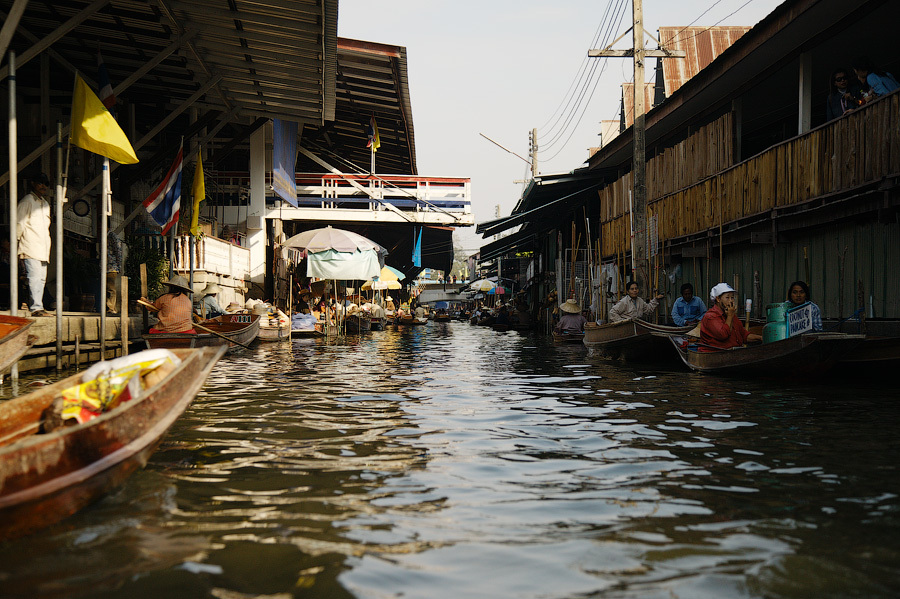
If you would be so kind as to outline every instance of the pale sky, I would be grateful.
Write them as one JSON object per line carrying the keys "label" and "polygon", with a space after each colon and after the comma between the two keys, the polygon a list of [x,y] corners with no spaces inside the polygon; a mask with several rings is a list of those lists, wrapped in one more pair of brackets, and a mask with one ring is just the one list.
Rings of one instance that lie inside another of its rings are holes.
{"label": "pale sky", "polygon": [[[338,36],[406,47],[419,175],[471,177],[472,209],[477,223],[493,219],[497,205],[501,216],[509,215],[518,200],[531,167],[480,136],[481,132],[522,157],[529,157],[528,135],[532,128],[538,128],[540,174],[565,173],[581,166],[588,156],[588,148],[599,145],[600,121],[618,118],[622,82],[633,79],[630,58],[585,58],[599,32],[612,32],[611,42],[631,26],[632,16],[631,2],[617,0],[339,0]],[[780,4],[782,0],[643,0],[645,28],[656,37],[658,26],[754,25]],[[472,254],[489,241],[474,233],[474,227],[455,232],[456,243]],[[631,48],[630,31],[614,48]],[[592,67],[592,61],[598,61],[592,78],[578,76]],[[655,58],[647,63],[647,81],[652,80]],[[656,47],[656,43],[648,38],[645,47]]]}

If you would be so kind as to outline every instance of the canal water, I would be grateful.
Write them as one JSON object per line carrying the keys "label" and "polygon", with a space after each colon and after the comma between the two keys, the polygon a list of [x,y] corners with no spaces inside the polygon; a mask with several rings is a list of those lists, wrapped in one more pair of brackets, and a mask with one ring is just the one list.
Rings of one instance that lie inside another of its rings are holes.
{"label": "canal water", "polygon": [[224,358],[148,464],[115,493],[60,524],[26,538],[0,544],[0,597],[255,598],[660,598],[891,598],[900,596],[900,408],[895,384],[833,382],[791,383],[715,378],[671,368],[638,368],[601,360],[582,346],[553,346],[542,338],[453,322],[337,340],[304,340],[268,345]]}

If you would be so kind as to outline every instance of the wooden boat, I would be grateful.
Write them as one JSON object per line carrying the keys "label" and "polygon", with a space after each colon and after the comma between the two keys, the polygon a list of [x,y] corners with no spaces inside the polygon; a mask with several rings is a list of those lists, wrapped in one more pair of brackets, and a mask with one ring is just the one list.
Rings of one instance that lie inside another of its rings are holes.
{"label": "wooden boat", "polygon": [[324,337],[325,335],[320,324],[316,324],[316,329],[292,329],[290,333],[291,338],[318,337]]}
{"label": "wooden boat", "polygon": [[653,334],[660,333],[667,335],[681,335],[691,330],[694,326],[680,327],[654,324],[640,319],[631,319],[600,325],[589,321],[585,326],[584,344],[590,348],[599,350],[604,356],[615,359],[621,358],[627,361],[655,361],[669,359],[677,361],[677,355],[672,352],[668,338]]}
{"label": "wooden boat", "polygon": [[494,331],[501,332],[505,332],[511,329],[511,325],[507,324],[500,324],[494,323],[496,324],[491,325],[491,327]]}
{"label": "wooden boat", "polygon": [[584,333],[571,333],[567,332],[557,333],[556,331],[552,331],[552,335],[554,343],[583,343],[585,335]]}
{"label": "wooden boat", "polygon": [[226,344],[232,349],[242,347],[236,344],[250,345],[258,336],[260,325],[260,314],[226,314],[200,324],[205,327],[222,335],[228,339],[202,331],[195,333],[170,333],[148,334],[143,337],[150,348],[162,348],[169,349],[213,346]]}
{"label": "wooden boat", "polygon": [[286,341],[291,338],[291,327],[290,322],[282,322],[275,318],[261,318],[258,335],[257,338],[262,342],[273,342]]}
{"label": "wooden boat", "polygon": [[862,374],[884,378],[894,375],[900,367],[900,337],[888,337],[866,336],[862,343],[851,352],[844,356],[839,361],[838,368],[846,368],[855,375]]}
{"label": "wooden boat", "polygon": [[357,334],[371,331],[371,318],[369,315],[358,312],[347,316],[344,322],[347,333]]}
{"label": "wooden boat", "polygon": [[420,319],[412,315],[405,315],[400,318],[397,324],[401,325],[410,326],[416,326],[423,325],[427,324],[427,319],[424,318]]}
{"label": "wooden boat", "polygon": [[142,395],[81,424],[60,427],[46,434],[37,434],[41,427],[43,413],[64,389],[82,383],[80,373],[35,392],[0,404],[0,539],[21,536],[64,519],[123,483],[130,474],[144,466],[166,432],[192,402],[216,362],[227,351],[224,346],[172,350],[183,361],[175,370]]}
{"label": "wooden boat", "polygon": [[441,313],[443,314],[435,314],[434,319],[435,322],[450,322],[452,319],[451,315],[446,313]]}
{"label": "wooden boat", "polygon": [[666,336],[676,349],[684,364],[693,370],[702,372],[765,377],[769,378],[807,376],[822,374],[833,368],[840,359],[851,354],[864,340],[864,336],[839,333],[821,333],[804,334],[771,343],[734,348],[724,350],[701,345],[683,336],[675,335]]}
{"label": "wooden boat", "polygon": [[15,316],[0,315],[0,377],[4,374],[15,364],[34,342],[35,338],[28,334],[28,329],[34,324],[34,320]]}
{"label": "wooden boat", "polygon": [[371,331],[380,331],[385,329],[386,325],[386,318],[382,317],[379,318],[373,317],[371,319]]}

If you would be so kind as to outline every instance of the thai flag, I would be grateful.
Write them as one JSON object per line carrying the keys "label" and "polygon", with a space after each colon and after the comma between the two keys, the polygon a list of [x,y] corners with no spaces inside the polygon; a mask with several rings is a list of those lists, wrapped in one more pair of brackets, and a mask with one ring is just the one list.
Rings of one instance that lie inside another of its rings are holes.
{"label": "thai flag", "polygon": [[109,77],[108,72],[99,50],[97,56],[98,80],[100,88],[98,96],[101,101],[108,110],[115,116],[114,108],[116,103],[116,98]]}
{"label": "thai flag", "polygon": [[380,147],[380,137],[376,121],[373,114],[370,120],[367,130],[368,141],[366,147],[371,148],[376,152]]}
{"label": "thai flag", "polygon": [[165,178],[152,194],[145,199],[142,204],[162,229],[162,235],[167,234],[171,227],[178,221],[180,208],[182,179],[183,151],[183,146],[179,151],[175,160],[167,173]]}

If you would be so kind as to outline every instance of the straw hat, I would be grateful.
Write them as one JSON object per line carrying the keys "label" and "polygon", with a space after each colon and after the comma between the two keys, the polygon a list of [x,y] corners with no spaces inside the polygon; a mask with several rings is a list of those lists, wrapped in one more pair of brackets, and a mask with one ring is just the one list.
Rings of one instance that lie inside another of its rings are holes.
{"label": "straw hat", "polygon": [[387,300],[385,301],[393,301],[393,298],[389,295],[387,295],[385,299]]}
{"label": "straw hat", "polygon": [[725,283],[719,283],[712,288],[710,292],[710,299],[714,302],[721,295],[728,292],[733,292],[735,291],[729,284]]}
{"label": "straw hat", "polygon": [[571,313],[580,313],[581,311],[580,307],[576,300],[569,298],[560,306],[560,310],[564,312]]}
{"label": "straw hat", "polygon": [[230,302],[226,308],[225,307],[226,312],[235,312],[244,309],[242,305],[236,302]]}
{"label": "straw hat", "polygon": [[213,282],[208,284],[200,293],[200,297],[204,297],[210,295],[214,295],[220,292],[221,288],[217,284]]}
{"label": "straw hat", "polygon": [[187,293],[192,293],[193,291],[188,280],[183,277],[179,275],[174,275],[170,280],[165,283],[168,286]]}
{"label": "straw hat", "polygon": [[253,306],[252,310],[252,314],[267,315],[269,310],[269,306],[263,302],[259,302]]}

